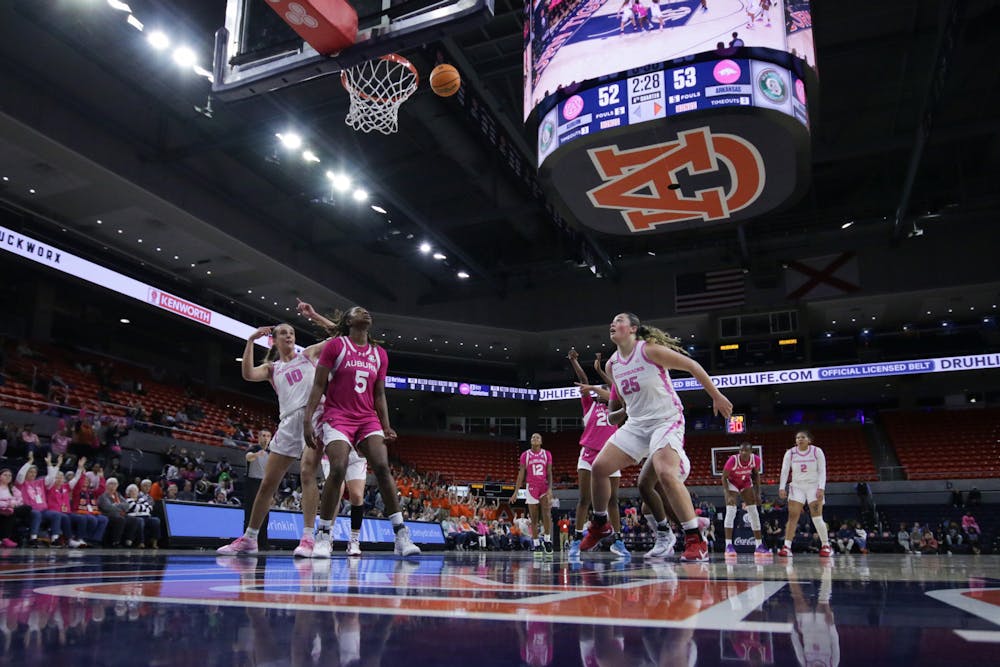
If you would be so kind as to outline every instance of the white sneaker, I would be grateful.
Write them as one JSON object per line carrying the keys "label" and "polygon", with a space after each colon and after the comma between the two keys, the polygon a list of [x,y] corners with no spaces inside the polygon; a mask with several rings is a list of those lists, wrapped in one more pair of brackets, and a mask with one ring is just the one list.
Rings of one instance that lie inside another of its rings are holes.
{"label": "white sneaker", "polygon": [[229,544],[217,549],[217,553],[221,555],[242,555],[240,554],[255,555],[258,551],[258,544],[257,540],[241,536]]}
{"label": "white sneaker", "polygon": [[422,552],[419,547],[413,543],[410,537],[408,528],[404,526],[395,533],[395,544],[394,551],[396,555],[406,557],[418,555]]}
{"label": "white sneaker", "polygon": [[313,558],[327,559],[331,558],[332,548],[332,540],[329,530],[318,529],[316,535],[312,555]]}
{"label": "white sneaker", "polygon": [[359,540],[352,537],[349,542],[346,551],[348,556],[361,556],[362,552]]}
{"label": "white sneaker", "polygon": [[293,557],[308,558],[313,557],[313,552],[315,544],[315,538],[311,535],[303,535],[298,545],[293,552]]}
{"label": "white sneaker", "polygon": [[78,539],[70,539],[68,543],[69,547],[74,548],[78,548],[84,545],[86,543],[82,540]]}
{"label": "white sneaker", "polygon": [[676,537],[672,530],[662,531],[657,530],[655,543],[653,547],[650,551],[646,552],[645,557],[650,558],[659,558],[668,557],[674,554],[674,546],[676,542]]}

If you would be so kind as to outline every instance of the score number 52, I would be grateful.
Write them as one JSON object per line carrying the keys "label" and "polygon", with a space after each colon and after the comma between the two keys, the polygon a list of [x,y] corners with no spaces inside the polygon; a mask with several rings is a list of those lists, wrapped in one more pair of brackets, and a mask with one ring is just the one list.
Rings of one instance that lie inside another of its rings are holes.
{"label": "score number 52", "polygon": [[680,90],[696,86],[697,84],[697,72],[695,67],[692,66],[672,71],[672,79],[674,90]]}

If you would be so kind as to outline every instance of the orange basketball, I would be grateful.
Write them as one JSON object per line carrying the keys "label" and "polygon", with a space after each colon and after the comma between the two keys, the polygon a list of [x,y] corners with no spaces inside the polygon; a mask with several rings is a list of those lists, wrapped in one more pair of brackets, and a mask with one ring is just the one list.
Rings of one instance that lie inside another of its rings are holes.
{"label": "orange basketball", "polygon": [[440,64],[433,69],[430,75],[429,81],[432,89],[435,94],[442,97],[448,97],[454,95],[459,89],[461,82],[461,78],[459,73],[456,68],[449,64]]}

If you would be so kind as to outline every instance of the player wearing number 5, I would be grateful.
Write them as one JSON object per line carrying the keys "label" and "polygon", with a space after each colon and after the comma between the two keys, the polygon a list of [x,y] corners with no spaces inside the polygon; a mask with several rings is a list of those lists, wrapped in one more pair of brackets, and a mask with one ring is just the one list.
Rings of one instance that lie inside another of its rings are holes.
{"label": "player wearing number 5", "polygon": [[331,553],[331,529],[352,450],[365,457],[374,474],[395,534],[395,551],[397,555],[408,556],[419,554],[420,550],[411,540],[398,506],[398,490],[390,470],[385,442],[395,440],[396,434],[390,425],[389,414],[385,393],[385,381],[388,365],[388,354],[371,336],[372,317],[365,308],[355,307],[343,313],[335,313],[334,337],[326,342],[320,355],[306,409],[307,413],[317,408],[325,394],[325,406],[319,429],[314,429],[312,422],[306,422],[304,430],[306,442],[312,448],[324,448],[329,460],[330,468],[321,499],[314,558],[329,558]]}
{"label": "player wearing number 5", "polygon": [[[811,517],[821,541],[820,557],[829,557],[833,554],[829,543],[828,530],[822,516],[826,478],[826,460],[823,451],[812,444],[811,434],[807,431],[799,431],[795,438],[796,446],[786,451],[782,464],[779,489],[779,497],[783,500],[788,498],[788,518],[786,526],[784,544],[779,553],[779,557],[792,558],[792,543],[803,506],[808,503]],[[790,487],[785,491],[790,480]]]}
{"label": "player wearing number 5", "polygon": [[[613,382],[609,421],[619,424],[627,412],[628,422],[615,433],[592,465],[592,501],[594,516],[590,530],[581,545],[581,550],[591,550],[611,533],[607,511],[611,487],[609,476],[614,471],[638,463],[648,456],[661,486],[685,533],[685,548],[682,561],[708,561],[708,545],[700,530],[690,495],[683,482],[690,472],[690,463],[684,451],[685,423],[682,404],[671,383],[667,369],[682,370],[691,374],[712,398],[714,412],[728,419],[732,412],[732,404],[716,387],[702,366],[686,355],[678,340],[653,327],[642,325],[637,315],[622,312],[614,318],[610,327],[610,339],[618,348],[606,365],[606,373]],[[620,409],[623,400],[625,410]]]}
{"label": "player wearing number 5", "polygon": [[[546,554],[551,554],[553,550],[551,539],[551,504],[553,484],[552,473],[552,456],[549,451],[542,449],[542,437],[538,432],[531,435],[531,448],[521,453],[518,476],[515,485],[515,492],[510,499],[512,503],[516,500],[517,491],[526,479],[526,501],[529,511],[534,551],[540,554],[543,548]],[[539,535],[538,525],[540,517],[544,531]]]}

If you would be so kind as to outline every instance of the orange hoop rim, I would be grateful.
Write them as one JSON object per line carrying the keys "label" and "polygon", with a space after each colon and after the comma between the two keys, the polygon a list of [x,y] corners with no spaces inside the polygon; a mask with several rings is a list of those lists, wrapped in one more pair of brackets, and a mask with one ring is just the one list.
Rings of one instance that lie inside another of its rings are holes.
{"label": "orange hoop rim", "polygon": [[347,76],[346,70],[341,72],[341,82],[343,87],[351,94],[355,95],[361,99],[371,101],[380,104],[389,104],[404,100],[415,92],[419,84],[420,77],[417,68],[407,59],[395,53],[388,53],[378,57],[378,59],[391,62],[406,67],[413,74],[414,80],[412,88],[407,94],[395,96],[387,99],[369,96],[352,87]]}

